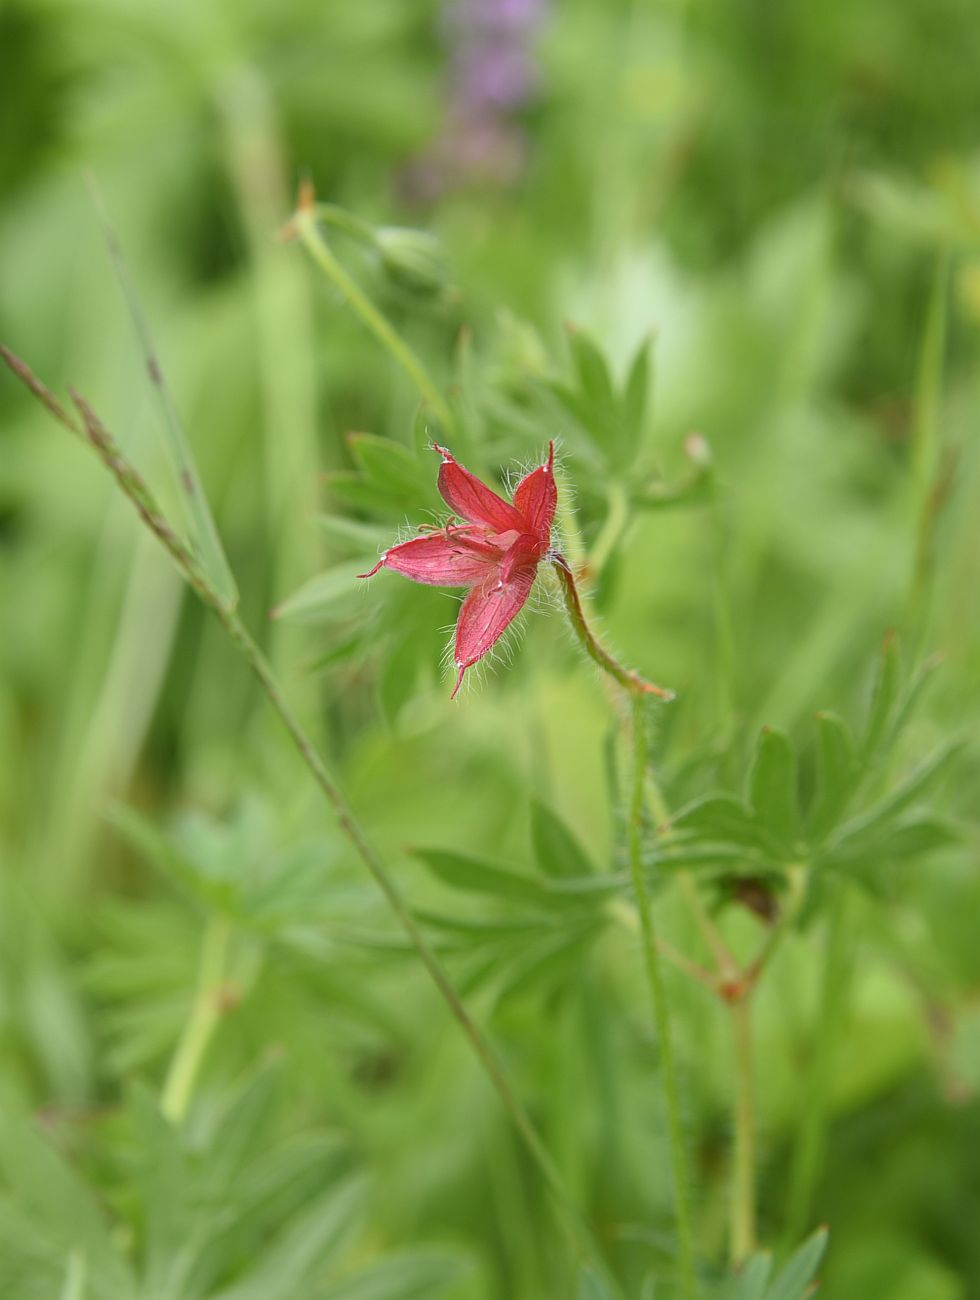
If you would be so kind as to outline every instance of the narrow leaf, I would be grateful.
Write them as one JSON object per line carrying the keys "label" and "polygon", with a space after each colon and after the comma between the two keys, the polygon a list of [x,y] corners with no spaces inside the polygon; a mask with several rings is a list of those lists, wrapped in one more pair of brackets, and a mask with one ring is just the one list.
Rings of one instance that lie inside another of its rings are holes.
{"label": "narrow leaf", "polygon": [[758,846],[762,838],[758,819],[753,809],[736,797],[719,791],[697,799],[683,807],[671,818],[670,827],[671,832],[686,832],[700,839],[754,846]]}
{"label": "narrow leaf", "polygon": [[600,350],[587,334],[574,327],[569,327],[569,335],[572,354],[580,387],[589,401],[601,407],[610,408],[614,402],[614,392],[611,377],[606,362]]}
{"label": "narrow leaf", "polygon": [[829,1232],[824,1228],[820,1228],[794,1253],[765,1294],[765,1300],[802,1300],[807,1294],[825,1251]]}
{"label": "narrow leaf", "polygon": [[349,561],[335,566],[312,578],[273,610],[274,618],[309,623],[325,622],[349,613],[364,599],[363,583],[358,582],[358,576],[369,571],[376,560],[368,558],[358,561]]}
{"label": "narrow leaf", "polygon": [[790,849],[799,835],[799,821],[796,755],[786,735],[777,729],[764,727],[760,735],[750,777],[751,803],[760,824],[780,846]]}
{"label": "narrow leaf", "polygon": [[593,865],[573,833],[557,815],[538,800],[533,800],[531,807],[531,830],[532,844],[537,864],[545,874],[558,877],[586,877],[594,872]]}
{"label": "narrow leaf", "polygon": [[817,714],[817,734],[816,791],[809,819],[809,833],[811,838],[819,841],[837,824],[853,792],[857,773],[857,760],[854,742],[847,725],[835,714],[827,712]]}
{"label": "narrow leaf", "polygon": [[340,1251],[347,1242],[352,1228],[360,1217],[364,1191],[363,1179],[352,1179],[338,1188],[332,1188],[301,1213],[293,1217],[267,1250],[263,1252],[246,1278],[216,1295],[214,1300],[294,1300],[300,1294],[309,1293],[309,1283]]}
{"label": "narrow leaf", "polygon": [[637,441],[642,431],[648,402],[650,381],[650,337],[645,337],[641,342],[634,356],[627,378],[622,399],[624,430],[628,442],[632,444]]}
{"label": "narrow leaf", "polygon": [[529,877],[521,875],[509,869],[458,852],[433,849],[418,849],[413,851],[415,856],[428,867],[438,879],[456,889],[492,896],[501,899],[546,906],[551,896],[542,884]]}
{"label": "narrow leaf", "polygon": [[386,491],[409,498],[428,494],[433,475],[424,473],[419,461],[406,448],[390,439],[363,432],[354,432],[347,435],[348,444],[355,462],[368,479]]}
{"label": "narrow leaf", "polygon": [[876,832],[917,801],[935,781],[941,777],[954,758],[962,751],[964,741],[955,739],[941,746],[909,774],[907,778],[894,787],[886,796],[866,812],[845,823],[835,841],[835,846],[865,838]]}
{"label": "narrow leaf", "polygon": [[224,609],[233,610],[238,602],[238,593],[197,469],[193,454],[162,371],[137,292],[123,255],[120,242],[110,222],[94,181],[90,186],[106,244],[138,337],[151,387],[163,419],[164,443],[185,516],[193,552]]}
{"label": "narrow leaf", "polygon": [[317,1300],[435,1300],[459,1280],[465,1269],[463,1262],[450,1256],[420,1254],[395,1255],[373,1265],[351,1277],[329,1285],[317,1294]]}
{"label": "narrow leaf", "polygon": [[898,695],[901,672],[900,655],[897,639],[893,632],[889,632],[883,641],[867,726],[862,746],[862,758],[868,763],[878,756],[888,732],[889,725]]}
{"label": "narrow leaf", "polygon": [[772,1259],[769,1252],[758,1252],[744,1263],[723,1292],[723,1300],[764,1300],[765,1290],[770,1277],[772,1266]]}

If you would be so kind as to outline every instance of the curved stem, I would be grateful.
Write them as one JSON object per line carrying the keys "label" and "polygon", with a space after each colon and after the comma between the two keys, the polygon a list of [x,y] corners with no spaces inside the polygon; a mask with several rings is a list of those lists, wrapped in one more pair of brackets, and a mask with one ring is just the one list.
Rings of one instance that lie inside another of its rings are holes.
{"label": "curved stem", "polygon": [[637,698],[649,694],[668,701],[675,699],[673,692],[649,682],[622,665],[599,643],[589,626],[571,567],[561,554],[551,556],[553,565],[561,581],[566,606],[572,627],[579,641],[589,656],[599,667],[632,695]]}
{"label": "curved stem", "polygon": [[686,1300],[695,1300],[697,1288],[689,1202],[688,1181],[668,1003],[642,860],[642,832],[647,751],[643,698],[638,692],[633,701],[633,781],[628,824],[629,857],[633,886],[642,933],[644,961],[661,1056],[667,1120],[670,1142],[681,1291]]}
{"label": "curved stem", "polygon": [[179,1040],[168,1071],[161,1096],[161,1112],[177,1127],[184,1121],[201,1064],[222,1014],[222,993],[231,927],[227,918],[215,914],[207,923],[202,943],[197,988],[190,1015]]}
{"label": "curved stem", "polygon": [[452,431],[454,424],[452,413],[441,393],[417,356],[339,262],[317,228],[317,206],[301,198],[300,204],[290,223],[290,227],[303,243],[313,260],[342,294],[369,330],[405,372],[446,431]]}

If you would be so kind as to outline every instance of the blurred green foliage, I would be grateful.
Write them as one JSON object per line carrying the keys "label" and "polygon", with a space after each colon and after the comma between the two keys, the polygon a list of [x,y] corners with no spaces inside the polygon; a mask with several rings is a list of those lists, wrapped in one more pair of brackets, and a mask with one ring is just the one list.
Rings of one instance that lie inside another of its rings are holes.
{"label": "blurred green foliage", "polygon": [[[0,335],[58,390],[77,383],[172,509],[180,499],[160,410],[82,172],[98,179],[252,625],[503,1060],[630,1296],[670,1296],[671,1196],[659,1079],[625,874],[622,751],[615,709],[544,597],[513,660],[451,706],[439,659],[456,609],[449,596],[382,574],[364,589],[353,577],[404,528],[440,518],[432,412],[296,245],[277,240],[302,174],[363,228],[327,232],[342,262],[422,358],[449,400],[459,458],[491,481],[560,437],[563,545],[590,572],[604,635],[639,670],[679,692],[656,716],[652,758],[671,817],[668,836],[646,827],[645,854],[662,934],[703,959],[676,877],[690,872],[730,945],[747,958],[787,919],[755,1001],[761,1241],[786,1252],[822,1221],[832,1228],[820,1292],[831,1300],[980,1298],[979,749],[980,460],[975,414],[980,396],[980,28],[972,0],[726,6],[718,0],[552,3],[533,39],[538,82],[515,118],[527,156],[511,183],[451,174],[434,197],[410,181],[445,126],[450,23],[435,2],[6,0],[0,7]],[[603,1296],[599,1277],[571,1282],[565,1237],[517,1139],[234,652],[90,456],[4,376],[0,397],[0,1293],[19,1297],[391,1300]],[[700,1249],[708,1281],[733,1300],[793,1300],[813,1278],[824,1239],[722,1284],[733,1061],[726,1008],[677,970],[669,970]],[[181,1124],[174,1125],[196,993],[217,969],[222,997]]]}

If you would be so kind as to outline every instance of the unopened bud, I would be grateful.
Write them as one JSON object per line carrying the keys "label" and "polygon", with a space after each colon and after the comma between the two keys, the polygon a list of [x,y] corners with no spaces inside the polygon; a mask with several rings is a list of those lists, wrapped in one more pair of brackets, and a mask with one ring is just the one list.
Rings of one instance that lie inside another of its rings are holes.
{"label": "unopened bud", "polygon": [[388,226],[377,228],[374,233],[375,242],[384,270],[392,282],[411,293],[427,297],[435,296],[447,288],[449,284],[448,267],[440,241],[431,233],[410,228]]}

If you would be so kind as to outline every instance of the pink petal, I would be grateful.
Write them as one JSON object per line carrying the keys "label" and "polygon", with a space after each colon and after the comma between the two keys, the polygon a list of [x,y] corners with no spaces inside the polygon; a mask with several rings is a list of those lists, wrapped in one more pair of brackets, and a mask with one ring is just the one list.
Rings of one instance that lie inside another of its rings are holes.
{"label": "pink petal", "polygon": [[383,566],[420,583],[439,586],[471,586],[481,582],[500,566],[501,554],[499,549],[482,540],[483,528],[451,528],[416,538],[389,549],[372,572]]}
{"label": "pink petal", "polygon": [[550,541],[550,533],[557,502],[557,492],[553,470],[554,460],[554,442],[549,443],[549,454],[547,462],[530,473],[520,482],[514,494],[514,505],[522,514],[530,531],[534,534],[545,549]]}
{"label": "pink petal", "polygon": [[474,588],[463,602],[456,627],[454,660],[458,673],[453,696],[458,692],[464,673],[490,650],[519,612],[528,598],[536,573],[536,566],[532,564],[516,570],[507,582],[503,582],[495,575]]}
{"label": "pink petal", "polygon": [[456,461],[449,451],[437,445],[434,449],[442,455],[443,459],[438,478],[438,490],[456,515],[473,523],[483,525],[495,532],[503,532],[511,530],[524,531],[526,526],[520,513]]}

